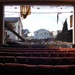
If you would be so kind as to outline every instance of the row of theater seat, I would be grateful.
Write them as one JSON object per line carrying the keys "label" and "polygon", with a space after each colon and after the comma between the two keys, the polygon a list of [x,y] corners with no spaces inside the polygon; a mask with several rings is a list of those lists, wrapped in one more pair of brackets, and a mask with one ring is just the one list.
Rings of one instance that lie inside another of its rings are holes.
{"label": "row of theater seat", "polygon": [[48,65],[75,65],[75,57],[50,57],[52,58],[46,57],[32,57],[18,56],[14,57],[16,56],[0,56],[0,63],[17,63],[24,64],[28,64],[35,65],[33,64],[37,65],[41,64]]}
{"label": "row of theater seat", "polygon": [[75,50],[72,50],[72,52],[69,48],[69,50],[64,49],[66,50],[64,51],[65,50],[53,49],[53,52],[52,49],[40,49],[40,48],[38,49],[18,48],[5,47],[5,48],[0,47],[0,74],[3,75],[31,75],[29,74],[34,75],[41,75],[39,74],[44,75],[75,75]]}
{"label": "row of theater seat", "polygon": [[12,50],[11,51],[15,50],[19,51],[17,50],[27,50],[36,51],[34,50],[41,51],[39,50],[43,51],[41,50],[52,51],[74,51],[75,53],[75,48],[23,48],[25,47],[22,48],[18,47],[20,48],[16,47],[18,48],[14,47],[0,47],[0,50],[8,50],[6,51],[10,50],[8,51]]}
{"label": "row of theater seat", "polygon": [[42,49],[37,49],[39,50],[35,49],[26,49],[22,48],[24,49],[20,49],[14,48],[16,49],[11,48],[13,49],[9,48],[4,48],[6,49],[2,48],[4,49],[0,49],[0,52],[4,51],[7,52],[50,52],[48,53],[53,52],[74,52],[75,54],[75,50],[54,50]]}
{"label": "row of theater seat", "polygon": [[29,48],[28,49],[26,48],[12,48],[8,47],[8,48],[3,47],[3,49],[1,46],[0,51],[1,52],[44,52],[49,53],[53,52],[62,53],[60,52],[65,53],[75,53],[75,49],[74,48],[72,49],[73,48],[67,49],[68,48],[64,49],[63,48],[61,49],[51,49],[45,48],[46,49],[37,48],[39,49],[34,48],[36,49],[32,48],[33,49]]}
{"label": "row of theater seat", "polygon": [[5,75],[75,75],[75,65],[62,65],[64,66],[60,65],[54,65],[56,66],[50,65],[31,65],[25,64],[11,63],[4,63],[6,64],[0,63],[0,74]]}
{"label": "row of theater seat", "polygon": [[[55,52],[50,51],[52,52],[46,52],[48,49],[45,50],[45,49],[40,50],[42,49],[38,50],[40,49],[35,50],[31,49],[30,50],[25,48],[23,48],[24,50],[21,50],[22,48],[18,48],[20,50],[16,50],[17,48],[14,48],[14,51],[12,48],[0,48],[1,49],[0,52],[0,63],[15,63],[26,64],[30,64],[35,65],[33,64],[37,65],[41,64],[50,65],[70,65],[74,64],[75,66],[75,52],[73,51],[74,52],[70,51],[72,52],[63,51],[59,52],[61,51],[58,52],[57,53],[55,48]],[[12,51],[10,50],[12,49]]]}
{"label": "row of theater seat", "polygon": [[23,56],[30,57],[28,56],[35,57],[75,57],[75,53],[71,53],[67,52],[69,53],[63,52],[59,52],[61,53],[55,52],[50,52],[52,53],[44,52],[6,52],[2,51],[4,52],[0,52],[0,56]]}

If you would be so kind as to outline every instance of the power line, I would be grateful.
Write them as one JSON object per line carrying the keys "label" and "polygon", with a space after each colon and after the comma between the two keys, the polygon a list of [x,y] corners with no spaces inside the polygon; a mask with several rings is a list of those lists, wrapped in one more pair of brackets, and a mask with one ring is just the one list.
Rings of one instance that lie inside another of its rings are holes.
{"label": "power line", "polygon": [[[39,14],[47,14],[58,13],[60,14],[65,13],[73,13],[73,11],[69,11],[71,12],[32,12],[30,13]],[[5,11],[5,13],[21,13],[19,12],[15,12],[9,11]]]}

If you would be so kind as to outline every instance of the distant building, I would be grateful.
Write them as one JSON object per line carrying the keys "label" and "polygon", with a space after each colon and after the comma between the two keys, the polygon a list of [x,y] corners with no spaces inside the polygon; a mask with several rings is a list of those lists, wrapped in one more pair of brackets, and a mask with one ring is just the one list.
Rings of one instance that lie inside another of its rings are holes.
{"label": "distant building", "polygon": [[23,36],[25,39],[28,38],[28,34],[30,33],[28,29],[22,29],[22,32]]}
{"label": "distant building", "polygon": [[[13,28],[12,29],[21,36],[22,36],[22,32],[23,26],[21,20],[21,18],[19,17],[5,17],[4,20],[5,21],[12,25]],[[9,30],[6,30],[7,34],[7,36],[8,34],[10,39],[18,40],[20,39],[16,36],[15,35],[14,33]]]}
{"label": "distant building", "polygon": [[34,38],[37,39],[46,39],[54,37],[53,36],[51,32],[45,29],[40,29],[34,32]]}

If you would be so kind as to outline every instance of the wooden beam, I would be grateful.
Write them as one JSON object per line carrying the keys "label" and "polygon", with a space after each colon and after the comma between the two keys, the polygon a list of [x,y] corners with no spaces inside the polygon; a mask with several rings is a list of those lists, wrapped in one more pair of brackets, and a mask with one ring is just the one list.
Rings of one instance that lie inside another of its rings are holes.
{"label": "wooden beam", "polygon": [[7,28],[19,38],[23,41],[25,41],[25,39],[13,30],[9,25],[5,24],[6,29]]}

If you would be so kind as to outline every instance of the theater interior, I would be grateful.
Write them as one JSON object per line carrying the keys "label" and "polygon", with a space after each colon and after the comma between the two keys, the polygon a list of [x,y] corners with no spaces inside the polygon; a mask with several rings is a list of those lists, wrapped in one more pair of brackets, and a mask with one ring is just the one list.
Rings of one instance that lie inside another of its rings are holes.
{"label": "theater interior", "polygon": [[[16,43],[13,43],[13,45],[10,45],[12,43],[8,43],[10,44],[8,45],[3,44],[5,43],[4,38],[4,6],[7,5],[49,5],[47,6],[51,5],[55,5],[58,6],[62,5],[62,6],[66,5],[70,5],[74,7],[74,10],[75,11],[75,5],[75,0],[0,0],[0,74],[9,75],[16,75],[20,74],[19,75],[23,74],[24,75],[24,74],[28,75],[32,74],[33,75],[41,75],[39,74],[46,75],[51,75],[49,74],[54,75],[75,75],[75,12],[73,17],[73,27],[72,31],[68,31],[62,38],[66,38],[64,40],[67,41],[72,42],[71,47],[66,47],[68,48],[64,47],[63,48],[61,47],[57,47],[41,45],[42,44],[38,45],[19,45],[21,44],[14,45]],[[25,40],[11,29],[12,28],[6,27],[8,28],[17,36],[23,41],[25,41]],[[61,37],[61,34],[59,34],[58,37]],[[23,17],[24,18],[26,18],[25,14]],[[70,38],[70,40],[65,37],[68,36],[66,37]],[[59,45],[59,42],[58,43]]]}

